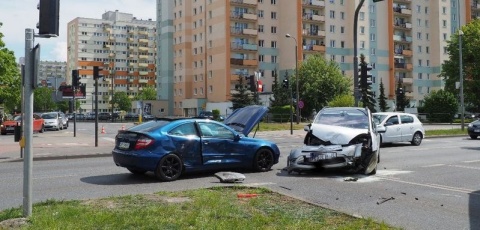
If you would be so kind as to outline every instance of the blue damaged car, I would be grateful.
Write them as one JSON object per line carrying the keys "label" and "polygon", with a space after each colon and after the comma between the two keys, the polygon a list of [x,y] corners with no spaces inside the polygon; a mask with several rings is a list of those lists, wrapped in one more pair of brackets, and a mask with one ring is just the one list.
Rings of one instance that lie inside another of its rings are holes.
{"label": "blue damaged car", "polygon": [[182,174],[201,171],[216,171],[235,168],[245,168],[260,172],[269,171],[274,164],[278,163],[280,154],[278,146],[274,143],[264,140],[247,136],[268,112],[268,108],[263,106],[248,106],[234,111],[223,123],[212,120],[197,118],[160,118],[134,126],[126,130],[119,130],[115,140],[115,146],[112,152],[114,162],[117,166],[124,167],[132,173],[137,174],[143,174],[150,171],[161,181],[172,181],[178,179]]}

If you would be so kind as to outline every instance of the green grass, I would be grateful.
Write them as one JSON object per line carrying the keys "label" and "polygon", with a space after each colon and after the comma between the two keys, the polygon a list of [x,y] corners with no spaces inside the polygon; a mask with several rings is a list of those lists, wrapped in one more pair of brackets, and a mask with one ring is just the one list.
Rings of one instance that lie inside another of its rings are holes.
{"label": "green grass", "polygon": [[[379,223],[371,219],[358,218],[320,207],[278,194],[262,188],[249,188],[240,186],[232,187],[218,187],[178,192],[162,192],[154,194],[104,198],[100,199],[79,201],[48,201],[34,205],[32,215],[22,229],[183,229],[347,229],[396,229],[384,223]],[[0,211],[0,220],[21,217],[21,208]],[[253,198],[238,198],[237,195],[242,193],[259,194]]]}
{"label": "green grass", "polygon": [[[273,131],[286,130],[290,130],[291,125],[288,121],[288,123],[271,123],[261,122],[259,125],[259,130],[257,131]],[[296,124],[296,122],[293,122],[292,125],[292,129],[295,130],[303,130],[304,126],[310,124],[308,123],[302,123]]]}
{"label": "green grass", "polygon": [[427,130],[426,129],[425,134],[427,137],[432,136],[441,136],[458,135],[467,135],[467,131],[466,129],[462,131],[461,129],[443,129],[441,130]]}

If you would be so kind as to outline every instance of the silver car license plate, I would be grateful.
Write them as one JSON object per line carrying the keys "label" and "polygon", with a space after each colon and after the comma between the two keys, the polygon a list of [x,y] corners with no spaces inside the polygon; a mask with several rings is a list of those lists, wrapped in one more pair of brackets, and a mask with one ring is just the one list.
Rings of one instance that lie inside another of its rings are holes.
{"label": "silver car license plate", "polygon": [[312,162],[316,162],[322,160],[331,159],[337,157],[337,153],[333,152],[329,152],[327,153],[311,153],[310,157],[310,161]]}
{"label": "silver car license plate", "polygon": [[128,142],[120,142],[119,144],[119,148],[122,149],[128,149],[130,145],[130,143]]}

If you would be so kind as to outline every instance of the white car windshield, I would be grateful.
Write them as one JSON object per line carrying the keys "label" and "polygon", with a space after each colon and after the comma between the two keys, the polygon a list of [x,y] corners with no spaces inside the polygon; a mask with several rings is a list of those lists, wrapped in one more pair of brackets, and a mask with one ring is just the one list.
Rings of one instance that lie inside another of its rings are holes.
{"label": "white car windshield", "polygon": [[358,109],[347,109],[343,108],[339,109],[331,108],[333,109],[326,109],[319,112],[314,120],[314,124],[319,124],[345,127],[361,129],[368,129],[369,121],[368,123],[368,118],[367,114],[363,111]]}
{"label": "white car windshield", "polygon": [[383,121],[387,116],[388,115],[374,114],[373,113],[373,117],[374,121],[377,125],[382,123]]}

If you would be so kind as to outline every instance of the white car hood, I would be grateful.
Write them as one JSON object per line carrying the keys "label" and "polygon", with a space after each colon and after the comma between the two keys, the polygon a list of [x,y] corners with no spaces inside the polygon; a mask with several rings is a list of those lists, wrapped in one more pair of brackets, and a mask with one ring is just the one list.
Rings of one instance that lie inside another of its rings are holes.
{"label": "white car hood", "polygon": [[312,124],[310,128],[312,130],[312,134],[318,138],[324,141],[329,141],[333,144],[345,145],[349,143],[352,139],[360,134],[367,134],[369,129],[360,129],[344,127],[340,126],[336,126],[321,124]]}

